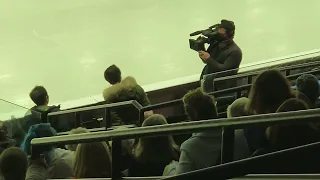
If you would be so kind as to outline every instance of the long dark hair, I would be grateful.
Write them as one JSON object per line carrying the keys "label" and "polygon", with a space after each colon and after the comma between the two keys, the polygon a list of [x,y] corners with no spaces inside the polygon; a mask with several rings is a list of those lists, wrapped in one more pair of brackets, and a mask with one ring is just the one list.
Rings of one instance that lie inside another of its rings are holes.
{"label": "long dark hair", "polygon": [[[159,163],[163,162],[165,163],[169,163],[173,160],[178,160],[179,158],[179,149],[177,145],[175,143],[172,137],[173,136],[160,136],[162,137],[144,138],[140,138],[136,147],[133,154],[136,160],[143,163],[148,162],[152,162]],[[143,122],[142,127],[160,125],[168,124],[164,116],[160,115],[152,115]]]}
{"label": "long dark hair", "polygon": [[250,91],[249,96],[249,102],[247,106],[248,113],[255,113],[259,114],[270,113],[274,113],[282,103],[286,100],[290,98],[294,98],[295,96],[291,88],[290,82],[281,73],[281,72],[275,69],[270,69],[272,70],[267,70],[261,73],[257,78],[253,84]]}

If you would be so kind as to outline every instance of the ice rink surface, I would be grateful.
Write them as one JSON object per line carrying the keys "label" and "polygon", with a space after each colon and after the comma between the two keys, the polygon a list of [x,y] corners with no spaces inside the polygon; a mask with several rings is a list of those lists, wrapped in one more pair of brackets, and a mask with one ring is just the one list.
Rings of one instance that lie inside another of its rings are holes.
{"label": "ice rink surface", "polygon": [[[123,72],[124,76],[133,75],[142,86],[149,84],[200,73],[204,66],[197,53],[189,49],[188,40],[190,33],[210,26],[217,23],[224,18],[234,21],[236,26],[236,43],[243,49],[243,64],[254,62],[319,48],[320,40],[319,8],[320,0],[226,0],[222,1],[214,0],[71,0],[0,0],[0,98],[28,107],[34,106],[28,95],[34,85],[42,85],[46,87],[50,96],[51,103],[59,103],[100,94],[107,85],[103,77],[104,70],[111,64],[117,64]],[[8,107],[0,104],[0,113],[6,112]]]}

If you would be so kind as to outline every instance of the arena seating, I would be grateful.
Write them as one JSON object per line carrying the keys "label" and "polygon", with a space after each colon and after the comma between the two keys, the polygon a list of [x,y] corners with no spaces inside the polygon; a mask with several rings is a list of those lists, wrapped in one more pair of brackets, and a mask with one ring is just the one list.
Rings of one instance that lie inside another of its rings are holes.
{"label": "arena seating", "polygon": [[[320,156],[314,153],[320,149],[320,143],[316,143],[255,157],[233,162],[233,156],[234,134],[235,130],[255,126],[269,126],[275,124],[290,124],[302,120],[308,122],[315,121],[315,118],[320,118],[320,109],[309,110],[286,113],[261,115],[237,118],[232,118],[226,119],[226,108],[236,99],[247,95],[250,89],[251,84],[258,72],[250,72],[237,75],[215,79],[214,82],[225,82],[237,79],[243,79],[248,80],[239,86],[208,93],[216,97],[220,120],[214,120],[178,123],[187,120],[186,114],[177,114],[171,117],[167,117],[168,121],[176,124],[163,125],[162,128],[147,127],[141,128],[134,125],[135,124],[139,126],[144,119],[144,112],[152,110],[156,110],[173,106],[182,106],[182,100],[179,99],[143,107],[135,101],[130,101],[111,104],[105,104],[102,102],[95,106],[79,108],[47,114],[48,122],[61,133],[56,137],[32,139],[32,146],[38,146],[52,144],[57,145],[108,140],[112,140],[112,146],[113,172],[112,179],[157,179],[161,178],[170,179],[204,179],[208,177],[215,179],[225,179],[234,178],[238,179],[241,175],[243,179],[259,178],[271,179],[275,177],[266,175],[262,176],[257,175],[249,176],[244,175],[261,173],[265,174],[278,173],[319,173],[318,168],[320,164]],[[123,178],[119,176],[119,166],[121,147],[121,141],[125,139],[133,139],[141,137],[149,137],[173,134],[188,134],[213,128],[223,128],[221,151],[221,165],[172,177]],[[306,73],[315,75],[319,77],[320,73],[319,65],[320,61],[315,61],[296,65],[280,67],[280,69],[292,83],[294,89],[296,77]],[[130,129],[123,131],[118,131],[112,124],[112,111],[128,107],[129,106],[134,109],[133,119],[128,126]],[[66,135],[68,130],[81,126],[91,128],[89,133],[76,135]],[[6,123],[16,122],[16,125],[30,116],[26,116],[22,118],[15,119]],[[308,176],[298,177],[299,178],[313,178],[319,176]],[[273,166],[267,164],[274,164],[277,160],[282,162]],[[288,178],[283,176],[281,177],[277,176],[277,178]]]}
{"label": "arena seating", "polygon": [[[120,108],[124,106],[130,106],[134,107],[138,112],[132,115],[133,119],[140,119],[140,124],[144,119],[144,113],[151,110],[154,111],[159,109],[171,107],[176,106],[182,106],[182,100],[180,99],[175,100],[143,107],[138,103],[134,101],[130,102],[119,103],[103,105],[74,109],[58,112],[48,114],[48,121],[56,128],[58,132],[62,133],[72,129],[80,126],[90,128],[95,128],[91,131],[97,131],[106,129],[111,128],[111,121],[110,110],[113,108]],[[251,84],[246,84],[240,86],[218,91],[208,93],[212,95],[216,98],[219,115],[220,118],[226,118],[226,108],[236,99],[247,95],[251,87]],[[299,65],[285,66],[280,69],[286,72],[286,74],[293,73],[293,71],[298,69],[299,66],[303,67],[301,68],[298,73],[288,75],[287,78],[292,81],[293,85],[296,78],[305,73],[312,74],[316,75],[316,76],[320,75],[320,69],[314,69],[320,64],[317,60],[316,62],[312,62],[304,63]],[[181,114],[177,114],[173,116],[167,117],[168,123],[173,123],[182,122],[188,119],[185,113]],[[247,77],[253,77],[257,72],[253,73],[251,72],[245,76],[241,74],[240,78]],[[181,140],[177,135],[177,143],[183,142],[189,136],[183,136]],[[87,123],[88,124],[83,124],[84,122],[84,118]],[[227,78],[223,81],[227,81],[230,79]],[[233,80],[234,76],[229,77]],[[64,123],[62,126],[60,122]],[[230,96],[231,93],[234,96]],[[62,129],[58,127],[63,127]],[[303,71],[308,70],[310,71]]]}
{"label": "arena seating", "polygon": [[[320,61],[313,61],[305,63],[286,66],[277,68],[287,76],[297,74],[302,73],[313,70],[316,68],[318,68],[320,65]],[[251,84],[256,76],[261,72],[264,70],[257,70],[259,71],[248,72],[230,76],[222,77],[214,79],[214,83],[224,82],[225,81],[236,80],[238,81],[237,85]]]}
{"label": "arena seating", "polygon": [[[229,135],[224,137],[224,134],[233,134],[235,129],[254,126],[268,126],[274,124],[290,124],[302,120],[306,122],[311,122],[316,120],[320,115],[320,109],[309,110],[272,114],[268,114],[226,119],[201,121],[163,125],[159,128],[150,127],[134,128],[124,131],[119,130],[96,132],[74,135],[68,135],[44,138],[37,138],[32,140],[32,146],[68,144],[112,140],[112,155],[113,161],[112,168],[113,174],[112,179],[119,179],[119,171],[118,162],[121,150],[121,140],[126,139],[132,139],[140,137],[151,137],[172,134],[177,134],[192,133],[217,128],[224,128],[221,158],[222,165],[168,178],[169,179],[204,179],[204,177],[209,177],[213,179],[227,179],[241,176],[253,173],[290,173],[294,172],[303,173],[316,173],[320,164],[320,158],[317,152],[320,146],[320,143],[316,143],[286,150],[246,159],[240,161],[232,162],[233,150],[232,146],[233,142],[233,137]],[[275,164],[275,159],[282,160],[281,166]]]}

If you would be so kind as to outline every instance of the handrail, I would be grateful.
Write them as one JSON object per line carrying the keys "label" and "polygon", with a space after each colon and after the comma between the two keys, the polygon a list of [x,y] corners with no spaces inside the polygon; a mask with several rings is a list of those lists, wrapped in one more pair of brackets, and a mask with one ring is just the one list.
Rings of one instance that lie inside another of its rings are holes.
{"label": "handrail", "polygon": [[[318,51],[306,53],[307,54],[300,54],[293,56],[287,57],[287,56],[282,58],[273,60],[251,65],[246,65],[248,66],[243,67],[244,69],[250,67],[262,65],[267,64],[278,62],[284,60],[291,59],[299,57],[304,56],[315,54],[316,54],[320,53],[319,49]],[[228,73],[226,72],[240,71],[242,67],[238,67],[240,68],[236,68],[223,71],[215,73],[217,74]],[[303,61],[312,60],[319,57],[319,55],[314,57],[309,57],[302,59],[298,59],[295,61]],[[275,64],[268,67],[273,67],[275,66],[282,65],[284,64]],[[258,69],[253,69],[255,70],[264,69],[262,68],[256,68]],[[246,71],[242,72],[239,73],[246,73]],[[283,63],[286,64],[291,62],[286,62],[288,63]]]}
{"label": "handrail", "polygon": [[[256,71],[245,73],[238,74],[224,77],[215,78],[214,81],[215,82],[221,81],[224,80],[228,80],[233,79],[247,77],[245,76],[257,75],[264,70]],[[300,64],[295,65],[285,66],[278,68],[280,71],[287,70],[292,70],[301,68],[305,68],[310,67],[316,65],[320,65],[320,61],[315,61],[317,62],[311,62]]]}
{"label": "handrail", "polygon": [[136,101],[132,100],[131,101],[127,101],[114,103],[93,106],[80,108],[68,110],[61,111],[49,113],[48,116],[52,116],[64,114],[67,114],[80,112],[92,110],[102,109],[109,108],[117,107],[121,106],[132,105],[138,110],[139,110],[143,107]]}
{"label": "handrail", "polygon": [[[212,92],[208,93],[209,95],[218,96],[222,94],[235,93],[237,93],[237,95],[236,99],[237,98],[240,98],[241,94],[242,93],[238,93],[239,92],[246,90],[250,90],[252,84],[247,84],[245,85],[239,86],[226,89]],[[176,105],[182,104],[182,99],[177,99],[175,100],[174,100],[157,104],[149,106],[143,107],[140,112],[140,121],[144,120],[143,119],[142,116],[145,111],[149,111],[151,110],[163,108]],[[320,69],[316,70],[314,70],[302,73],[298,73],[293,75],[286,76],[289,80],[293,80],[297,78],[301,75],[308,73],[311,74],[320,72]]]}
{"label": "handrail", "polygon": [[99,132],[86,133],[73,135],[58,136],[54,137],[38,138],[32,140],[30,144],[35,145],[62,144],[82,143],[86,142],[101,141],[112,139],[117,139],[117,140],[134,138],[141,137],[150,137],[170,135],[177,134],[183,134],[199,132],[209,130],[214,128],[229,127],[237,129],[249,126],[258,125],[270,125],[276,123],[281,123],[297,121],[301,119],[306,119],[309,121],[317,120],[316,117],[320,117],[320,109],[312,109],[310,110],[305,110],[293,112],[289,112],[257,115],[242,117],[200,121],[180,123],[164,125],[148,127],[142,127],[122,130],[118,130]]}
{"label": "handrail", "polygon": [[[183,174],[165,178],[161,178],[164,180],[178,180],[209,179],[222,180],[234,178],[239,177],[243,177],[246,175],[254,173],[263,173],[267,172],[280,173],[290,173],[291,170],[296,172],[294,173],[309,173],[304,171],[311,171],[307,168],[315,164],[307,166],[308,160],[312,160],[312,164],[316,162],[320,159],[313,158],[309,155],[318,151],[320,147],[320,142],[315,142],[317,143],[313,143],[301,146],[291,148],[258,156],[253,157],[237,161],[211,167],[193,171],[189,172]],[[293,159],[305,160],[303,162],[307,164],[299,164],[299,161],[294,162]],[[313,167],[312,171],[318,167]],[[283,171],[289,171],[289,172],[281,172]],[[292,160],[289,163],[288,160]],[[318,158],[320,156],[315,156]],[[307,159],[303,158],[307,157]]]}
{"label": "handrail", "polygon": [[105,130],[106,130],[112,126],[112,122],[111,120],[112,116],[110,112],[111,112],[112,109],[127,106],[131,106],[136,108],[138,113],[139,112],[140,112],[142,108],[142,107],[137,101],[133,100],[129,101],[127,101],[115,103],[99,105],[87,107],[80,108],[62,111],[54,112],[48,114],[47,118],[47,122],[52,123],[53,117],[56,116],[67,114],[75,114],[75,120],[76,126],[78,126],[79,127],[81,123],[81,119],[79,113],[80,112],[89,111],[93,110],[104,109],[104,114],[103,116],[106,121],[105,126]]}

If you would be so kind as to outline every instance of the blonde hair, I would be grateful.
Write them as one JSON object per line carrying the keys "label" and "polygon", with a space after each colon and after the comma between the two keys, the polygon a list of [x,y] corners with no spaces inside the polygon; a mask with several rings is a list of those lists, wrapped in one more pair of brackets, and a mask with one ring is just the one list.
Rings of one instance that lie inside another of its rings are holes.
{"label": "blonde hair", "polygon": [[[144,138],[140,138],[136,147],[134,151],[134,157],[140,162],[164,162],[168,161],[169,164],[172,160],[178,160],[178,156],[179,148],[175,143],[172,137],[173,136],[162,136],[160,137]],[[158,114],[154,115],[153,115],[148,118],[143,122],[142,127],[168,124],[164,116]]]}
{"label": "blonde hair", "polygon": [[92,143],[87,143],[79,144],[75,152],[75,157],[73,165],[73,172],[76,178],[104,178],[111,177],[111,158],[110,151],[106,142],[94,142]]}
{"label": "blonde hair", "polygon": [[230,105],[228,106],[227,111],[227,117],[230,118],[235,117],[239,117],[249,115],[247,111],[246,107],[249,101],[249,99],[244,97],[240,98],[236,100]]}
{"label": "blonde hair", "polygon": [[[70,130],[68,134],[70,135],[74,134],[89,133],[89,131],[85,128],[81,127],[77,127],[79,128],[73,129],[71,131]],[[75,151],[77,147],[78,144],[70,144],[65,146],[66,148],[67,149],[73,151]]]}

